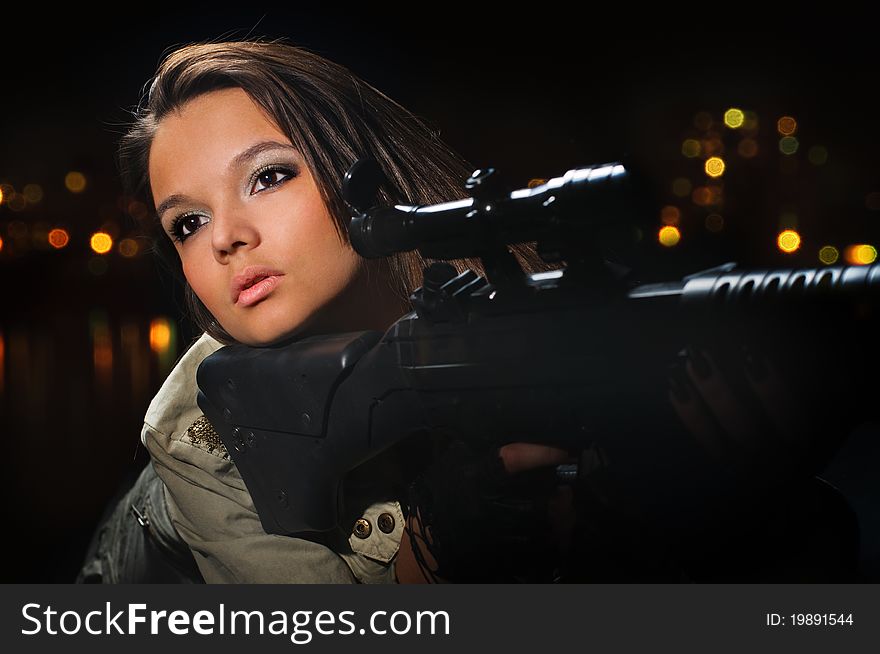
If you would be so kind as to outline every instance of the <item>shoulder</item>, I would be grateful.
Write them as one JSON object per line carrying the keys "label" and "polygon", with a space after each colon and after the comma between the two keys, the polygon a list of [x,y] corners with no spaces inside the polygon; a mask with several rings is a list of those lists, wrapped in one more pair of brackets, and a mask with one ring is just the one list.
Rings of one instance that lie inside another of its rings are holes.
{"label": "shoulder", "polygon": [[386,583],[395,581],[393,565],[402,535],[403,518],[399,504],[385,496],[377,496],[363,488],[346,495],[346,503],[351,510],[343,519],[343,524],[326,538],[326,546],[297,538],[267,534],[263,529],[249,492],[219,436],[197,405],[196,375],[200,362],[224,345],[204,333],[181,357],[151,403],[145,416],[142,439],[165,486],[170,515],[177,530],[190,547],[207,581],[258,582],[335,582],[354,580],[369,583]]}
{"label": "shoulder", "polygon": [[[145,424],[153,431],[166,436],[186,431],[202,413],[196,402],[197,387],[196,382],[196,374],[199,364],[208,356],[222,347],[222,343],[204,332],[187,350],[179,359],[148,407],[145,417]],[[141,438],[146,446],[146,432]]]}

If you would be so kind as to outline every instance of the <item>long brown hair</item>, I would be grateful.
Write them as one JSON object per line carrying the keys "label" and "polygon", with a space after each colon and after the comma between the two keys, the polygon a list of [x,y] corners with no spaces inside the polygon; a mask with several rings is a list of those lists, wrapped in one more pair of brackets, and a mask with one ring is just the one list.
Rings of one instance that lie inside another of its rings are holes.
{"label": "long brown hair", "polygon": [[[370,156],[378,162],[388,181],[388,188],[380,190],[380,201],[390,204],[429,204],[458,199],[463,195],[463,183],[474,168],[442,142],[436,133],[422,120],[342,66],[282,39],[251,41],[194,43],[177,49],[164,58],[137,107],[133,124],[119,142],[118,159],[123,184],[128,195],[144,203],[155,217],[148,170],[149,148],[161,119],[201,93],[227,88],[241,88],[263,109],[302,154],[344,242],[348,241],[349,210],[341,196],[340,179],[357,159]],[[162,234],[156,218],[152,250],[184,285],[187,306],[198,327],[223,343],[235,342],[204,306],[183,277],[180,261],[169,239]],[[385,260],[395,294],[407,301],[411,292],[422,283],[423,268],[428,262],[416,251],[393,255]],[[529,244],[511,245],[511,251],[526,271],[533,272],[549,269]],[[479,274],[484,273],[479,259],[462,259],[451,262],[459,272],[469,267]]]}

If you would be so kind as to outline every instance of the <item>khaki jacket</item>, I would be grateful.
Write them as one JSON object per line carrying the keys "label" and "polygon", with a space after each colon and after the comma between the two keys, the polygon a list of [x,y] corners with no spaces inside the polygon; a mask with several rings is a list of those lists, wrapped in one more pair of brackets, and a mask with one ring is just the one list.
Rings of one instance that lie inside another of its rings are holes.
{"label": "khaki jacket", "polygon": [[223,345],[204,333],[179,360],[148,408],[142,433],[142,440],[165,487],[165,495],[171,522],[191,550],[206,583],[395,583],[395,559],[401,540],[404,519],[399,502],[391,499],[381,486],[382,474],[376,474],[377,484],[360,484],[353,492],[346,488],[345,505],[350,515],[343,516],[340,527],[326,535],[323,543],[287,536],[266,534],[262,527],[251,497],[236,467],[216,433],[201,412],[196,402],[196,373],[199,363]]}

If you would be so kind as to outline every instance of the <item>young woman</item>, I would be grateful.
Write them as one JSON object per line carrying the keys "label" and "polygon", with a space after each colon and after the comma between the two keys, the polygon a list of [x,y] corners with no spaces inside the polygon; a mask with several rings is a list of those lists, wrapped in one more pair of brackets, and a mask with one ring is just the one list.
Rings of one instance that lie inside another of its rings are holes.
{"label": "young woman", "polygon": [[[79,579],[83,581],[326,582],[553,581],[570,543],[575,517],[570,494],[547,483],[546,471],[570,457],[561,449],[519,443],[507,445],[485,458],[450,447],[459,459],[442,459],[421,478],[420,497],[443,504],[446,523],[423,524],[420,508],[402,496],[400,483],[409,473],[394,456],[380,456],[355,471],[345,483],[345,515],[335,531],[310,538],[265,534],[247,489],[221,441],[196,404],[196,371],[201,360],[225,344],[267,345],[294,337],[361,330],[384,330],[409,310],[408,296],[420,283],[425,262],[416,251],[368,262],[355,253],[347,239],[348,209],[340,195],[341,178],[358,158],[377,160],[389,182],[380,199],[386,204],[429,204],[462,197],[462,183],[474,169],[444,145],[421,120],[339,65],[283,41],[192,44],[175,51],[162,62],[119,150],[125,188],[156,211],[156,250],[182,278],[191,314],[204,333],[183,355],[147,410],[142,437],[152,461],[97,535]],[[693,359],[669,397],[696,438],[713,439],[719,426],[749,430],[749,410],[736,403],[720,375],[706,375],[703,359]],[[526,271],[550,269],[527,244],[511,248]],[[478,261],[460,260],[455,267],[483,272]],[[699,389],[704,401],[687,402]],[[436,534],[445,548],[434,549]]]}
{"label": "young woman", "polygon": [[[279,41],[193,44],[173,52],[162,62],[136,115],[135,123],[120,143],[120,164],[125,187],[154,210],[159,230],[155,250],[181,276],[192,316],[205,333],[181,358],[147,411],[142,439],[153,460],[104,532],[103,569],[99,555],[80,577],[118,581],[149,574],[145,569],[120,563],[136,538],[120,538],[125,523],[139,522],[151,540],[142,546],[186,562],[177,534],[193,553],[200,574],[207,582],[365,582],[422,581],[430,577],[420,568],[437,566],[428,549],[413,548],[404,524],[409,517],[391,489],[365,480],[399,478],[400,470],[378,473],[378,466],[395,466],[381,457],[347,483],[346,505],[353,510],[339,530],[316,541],[265,534],[246,488],[218,437],[197,407],[195,371],[203,358],[224,344],[268,345],[290,337],[370,329],[383,331],[410,309],[407,297],[420,283],[425,263],[417,251],[371,262],[355,254],[346,237],[350,214],[340,195],[340,179],[356,160],[367,155],[378,161],[391,184],[381,191],[387,203],[426,204],[458,198],[473,168],[441,142],[420,119],[342,67],[300,48]],[[561,450],[518,444],[504,447],[499,454],[508,473],[568,460]],[[528,246],[511,248],[526,271],[549,269]],[[454,261],[458,269],[482,270],[478,260]],[[195,576],[191,568],[181,573],[184,578]]]}

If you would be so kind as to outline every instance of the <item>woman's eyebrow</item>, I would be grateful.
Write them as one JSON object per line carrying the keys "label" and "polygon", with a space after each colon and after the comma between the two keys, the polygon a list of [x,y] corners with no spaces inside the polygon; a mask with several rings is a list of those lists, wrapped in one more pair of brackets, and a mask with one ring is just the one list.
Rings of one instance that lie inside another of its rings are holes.
{"label": "woman's eyebrow", "polygon": [[[247,148],[238,154],[230,161],[229,166],[230,170],[241,167],[249,161],[265,151],[280,149],[297,152],[295,146],[274,141],[264,141],[255,144]],[[181,194],[173,194],[161,202],[156,211],[157,217],[161,220],[162,215],[168,210],[177,206],[190,202],[191,200],[188,196]]]}
{"label": "woman's eyebrow", "polygon": [[265,151],[277,149],[282,149],[296,152],[296,148],[291,145],[273,141],[265,141],[254,144],[238,154],[230,161],[229,169],[239,168],[258,155]]}
{"label": "woman's eyebrow", "polygon": [[161,202],[156,211],[157,217],[161,220],[162,216],[167,210],[185,203],[190,202],[190,198],[188,196],[180,194],[173,194]]}

